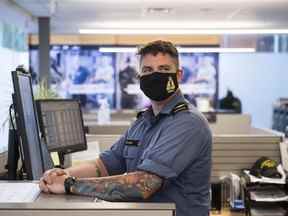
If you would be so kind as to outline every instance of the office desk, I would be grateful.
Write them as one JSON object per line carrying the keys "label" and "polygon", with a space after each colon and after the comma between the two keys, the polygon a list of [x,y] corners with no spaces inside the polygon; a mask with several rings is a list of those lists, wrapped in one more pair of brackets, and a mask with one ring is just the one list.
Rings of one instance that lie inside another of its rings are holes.
{"label": "office desk", "polygon": [[31,203],[0,203],[0,216],[29,216],[33,215],[42,216],[107,216],[150,216],[175,216],[175,205],[171,203],[165,203],[161,204],[157,203],[115,203],[102,201],[94,202],[92,198],[88,197],[76,196],[57,195],[45,194],[41,194],[39,198],[35,202]]}

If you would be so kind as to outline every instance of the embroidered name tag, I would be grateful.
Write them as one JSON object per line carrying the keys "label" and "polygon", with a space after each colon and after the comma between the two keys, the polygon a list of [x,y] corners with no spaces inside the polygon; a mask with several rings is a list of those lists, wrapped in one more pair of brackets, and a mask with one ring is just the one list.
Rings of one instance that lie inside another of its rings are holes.
{"label": "embroidered name tag", "polygon": [[125,140],[125,145],[134,146],[138,146],[139,142],[139,140],[136,140],[129,139]]}

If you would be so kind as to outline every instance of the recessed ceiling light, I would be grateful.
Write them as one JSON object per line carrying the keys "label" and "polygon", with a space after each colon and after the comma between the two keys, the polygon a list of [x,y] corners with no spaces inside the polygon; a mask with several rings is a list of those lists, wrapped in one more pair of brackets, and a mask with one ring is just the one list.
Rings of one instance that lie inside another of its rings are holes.
{"label": "recessed ceiling light", "polygon": [[204,8],[200,8],[200,11],[206,13],[214,11],[213,10],[213,8],[206,7]]}
{"label": "recessed ceiling light", "polygon": [[156,7],[151,8],[153,7],[149,8],[147,8],[146,11],[147,13],[154,14],[166,14],[171,13],[172,9],[172,8]]}

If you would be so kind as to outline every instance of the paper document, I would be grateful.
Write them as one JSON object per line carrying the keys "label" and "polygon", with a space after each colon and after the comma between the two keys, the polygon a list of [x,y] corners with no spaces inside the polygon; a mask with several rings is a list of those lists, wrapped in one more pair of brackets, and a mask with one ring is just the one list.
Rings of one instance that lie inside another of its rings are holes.
{"label": "paper document", "polygon": [[281,161],[283,165],[284,170],[287,172],[288,170],[288,141],[284,141],[286,142],[281,142],[280,145]]}
{"label": "paper document", "polygon": [[281,175],[283,177],[279,178],[273,178],[263,177],[259,178],[252,175],[251,175],[249,170],[244,170],[244,172],[248,177],[249,175],[250,181],[251,183],[255,183],[257,182],[264,183],[281,184],[286,184],[286,175],[283,168],[281,164],[277,166],[277,170]]}
{"label": "paper document", "polygon": [[3,182],[5,183],[0,182],[0,203],[5,203],[32,202],[36,200],[40,193],[41,192],[39,187],[37,183],[24,183],[26,182],[21,183],[19,182],[11,183]]}
{"label": "paper document", "polygon": [[273,202],[288,201],[288,196],[284,191],[279,189],[274,189],[276,190],[270,190],[262,191],[264,190],[254,191],[250,192],[250,196],[251,200],[253,200],[263,202]]}
{"label": "paper document", "polygon": [[286,215],[286,211],[283,208],[279,207],[275,207],[273,208],[252,208],[250,212],[251,214],[249,215],[254,216],[284,216]]}

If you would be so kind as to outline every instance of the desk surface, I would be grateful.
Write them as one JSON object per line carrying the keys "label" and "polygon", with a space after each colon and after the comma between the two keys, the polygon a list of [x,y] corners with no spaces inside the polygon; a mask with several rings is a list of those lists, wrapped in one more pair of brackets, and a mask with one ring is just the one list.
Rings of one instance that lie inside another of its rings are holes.
{"label": "desk surface", "polygon": [[232,212],[227,209],[223,210],[222,209],[221,213],[211,213],[210,216],[245,216],[245,213],[243,212]]}
{"label": "desk surface", "polygon": [[[73,215],[82,215],[85,211],[85,215],[90,215],[97,216],[98,214],[102,216],[105,215],[111,215],[111,213],[114,215],[127,215],[138,215],[143,216],[148,214],[150,216],[156,215],[159,216],[170,215],[172,216],[175,209],[175,204],[171,203],[130,203],[126,202],[116,203],[101,201],[94,201],[94,198],[82,196],[66,195],[60,195],[46,194],[42,193],[35,202],[31,203],[0,203],[0,216],[3,213],[10,216],[19,215],[30,215],[30,213],[34,213],[38,215],[48,216],[52,213],[55,213],[55,215],[61,215],[66,212]],[[243,213],[233,213],[228,210],[224,210],[219,214],[211,214],[211,216],[243,216]],[[86,214],[88,210],[88,214]]]}
{"label": "desk surface", "polygon": [[[169,203],[124,203],[126,202],[118,203],[113,203],[109,202],[101,201],[94,202],[94,199],[90,197],[76,196],[59,195],[45,194],[42,193],[40,197],[33,203],[0,203],[0,210],[23,210],[21,209],[30,210],[40,210],[38,209],[53,210],[55,209],[60,210],[78,210],[82,211],[89,210],[95,210],[99,211],[104,210],[139,210],[174,210],[176,205]],[[244,213],[240,212],[231,212],[228,210],[224,210],[220,213],[211,213],[211,216],[244,216]]]}
{"label": "desk surface", "polygon": [[94,202],[94,198],[79,196],[54,195],[48,194],[41,194],[39,198],[32,203],[0,203],[0,215],[11,216],[29,216],[33,215],[42,216],[112,216],[173,216],[175,215],[175,204],[169,203],[119,203],[100,201]]}
{"label": "desk surface", "polygon": [[27,210],[35,210],[39,209],[43,210],[55,210],[53,209],[62,210],[100,210],[98,211],[105,210],[171,210],[175,210],[175,204],[171,203],[142,203],[120,202],[108,202],[100,200],[101,201],[94,201],[94,198],[82,196],[66,195],[59,195],[47,194],[41,193],[37,200],[32,203],[0,203],[0,211],[5,210],[18,210],[22,209]]}

